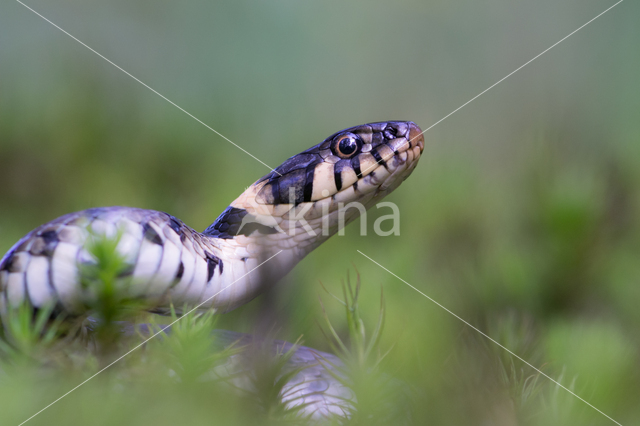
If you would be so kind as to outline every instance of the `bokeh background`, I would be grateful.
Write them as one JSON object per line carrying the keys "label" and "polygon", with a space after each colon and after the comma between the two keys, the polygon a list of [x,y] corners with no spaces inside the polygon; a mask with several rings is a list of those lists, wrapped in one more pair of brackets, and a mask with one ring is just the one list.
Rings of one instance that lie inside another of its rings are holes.
{"label": "bokeh background", "polygon": [[[549,424],[612,425],[612,421],[544,379],[355,251],[363,252],[525,358],[624,425],[638,424],[640,417],[640,155],[640,4],[627,0],[425,134],[426,148],[418,169],[390,198],[401,210],[401,236],[377,237],[371,230],[377,211],[370,211],[367,236],[360,236],[357,222],[316,250],[289,275],[267,302],[259,299],[220,318],[218,327],[251,333],[268,310],[277,320],[276,337],[327,350],[329,346],[316,323],[322,317],[318,294],[337,327],[344,326],[341,307],[325,294],[319,283],[339,294],[340,281],[359,272],[362,282],[361,308],[367,323],[375,323],[382,287],[386,298],[386,323],[381,347],[393,347],[384,364],[384,371],[417,391],[411,421],[420,424]],[[425,1],[216,1],[30,0],[27,4],[272,167],[340,129],[361,123],[393,119],[412,120],[426,128],[614,3],[602,0],[524,1],[488,0]],[[2,254],[27,231],[61,214],[96,206],[123,205],[167,211],[201,231],[243,190],[269,170],[15,1],[2,3],[0,17],[0,247]],[[30,424],[174,424],[177,418],[193,424],[216,424],[221,409],[212,401],[197,405],[185,395],[165,389],[161,399],[139,390],[136,397],[115,397],[100,382],[72,394]],[[65,390],[79,377],[55,384],[2,376],[0,423],[18,424]],[[536,391],[525,395],[524,388],[537,377]]]}

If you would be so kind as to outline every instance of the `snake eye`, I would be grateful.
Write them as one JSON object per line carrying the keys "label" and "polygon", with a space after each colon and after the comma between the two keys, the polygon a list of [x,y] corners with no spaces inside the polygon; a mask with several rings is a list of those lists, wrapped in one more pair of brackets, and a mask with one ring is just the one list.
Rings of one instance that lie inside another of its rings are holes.
{"label": "snake eye", "polygon": [[389,125],[387,125],[383,131],[383,134],[386,139],[392,139],[396,138],[397,134],[397,129]]}
{"label": "snake eye", "polygon": [[353,157],[357,153],[358,153],[362,146],[362,140],[355,135],[350,133],[345,134],[341,135],[336,138],[332,147],[332,150],[335,155],[341,158],[349,158]]}

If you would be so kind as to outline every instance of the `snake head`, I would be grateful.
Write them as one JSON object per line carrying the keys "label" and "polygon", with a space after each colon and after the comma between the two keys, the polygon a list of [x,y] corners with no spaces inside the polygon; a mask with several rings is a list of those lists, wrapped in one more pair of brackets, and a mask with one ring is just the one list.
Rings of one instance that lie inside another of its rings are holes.
{"label": "snake head", "polygon": [[[356,202],[364,206],[361,212],[394,190],[415,168],[424,148],[424,140],[421,129],[411,121],[389,121],[365,124],[345,129],[333,134],[318,144],[288,159],[270,173],[258,180],[230,205],[228,210],[238,217],[237,223],[230,223],[224,214],[205,232],[223,228],[230,237],[240,234],[246,235],[256,229],[262,234],[291,230],[299,225],[290,221],[292,215],[300,219],[300,210],[304,209],[303,219],[312,221],[324,215],[336,212],[343,206]],[[348,222],[358,216],[351,212]],[[249,222],[256,224],[250,227],[244,226]],[[280,227],[270,226],[275,221]],[[219,237],[223,234],[213,232]]]}
{"label": "snake head", "polygon": [[272,172],[256,182],[255,186],[261,186],[254,199],[260,204],[298,204],[308,202],[315,202],[341,194],[338,198],[345,202],[358,201],[360,195],[379,190],[384,191],[392,186],[399,177],[406,178],[414,168],[424,148],[424,140],[420,128],[412,122],[395,121],[366,124],[349,128],[335,133],[320,143],[290,158]]}

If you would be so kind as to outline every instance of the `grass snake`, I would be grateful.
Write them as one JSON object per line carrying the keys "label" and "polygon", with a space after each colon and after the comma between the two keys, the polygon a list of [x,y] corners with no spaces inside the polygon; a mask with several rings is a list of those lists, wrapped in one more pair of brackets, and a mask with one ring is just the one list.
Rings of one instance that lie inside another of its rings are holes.
{"label": "grass snake", "polygon": [[[116,238],[116,249],[126,265],[119,276],[129,279],[129,291],[153,311],[163,313],[171,306],[194,306],[226,312],[248,302],[285,275],[303,258],[344,226],[358,217],[362,210],[347,206],[356,201],[366,209],[377,203],[401,184],[415,168],[424,148],[424,140],[420,128],[412,122],[389,121],[360,125],[337,132],[316,145],[288,159],[270,173],[256,181],[228,206],[204,232],[198,232],[171,215],[163,212],[127,207],[94,208],[62,216],[35,229],[17,242],[0,261],[0,315],[4,316],[9,308],[27,302],[36,309],[49,305],[55,306],[55,312],[76,316],[86,315],[95,293],[81,284],[81,267],[97,263],[89,247],[95,238]],[[317,353],[339,362],[334,356],[299,346],[290,362],[297,366],[308,364],[292,381],[307,413],[324,415],[344,412],[343,399],[349,395],[348,389],[338,385],[334,377],[317,364]]]}

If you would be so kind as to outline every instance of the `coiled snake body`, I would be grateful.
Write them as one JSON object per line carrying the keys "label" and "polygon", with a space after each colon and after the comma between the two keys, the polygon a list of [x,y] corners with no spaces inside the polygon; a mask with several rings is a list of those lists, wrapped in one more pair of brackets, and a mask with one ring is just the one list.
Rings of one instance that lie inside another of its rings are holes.
{"label": "coiled snake body", "polygon": [[173,216],[162,212],[125,207],[94,208],[63,216],[37,228],[18,241],[0,261],[0,314],[4,315],[7,308],[28,301],[35,308],[54,303],[56,311],[76,315],[86,314],[88,298],[95,297],[95,293],[80,284],[81,265],[96,263],[87,247],[95,237],[119,238],[116,249],[129,267],[122,273],[131,277],[131,292],[158,312],[171,306],[200,305],[202,309],[214,308],[224,313],[249,301],[289,272],[302,258],[360,214],[359,208],[348,208],[348,203],[357,202],[367,209],[390,193],[413,171],[424,148],[424,141],[419,127],[412,122],[390,121],[362,125],[342,130],[288,160],[249,187],[201,234]]}

